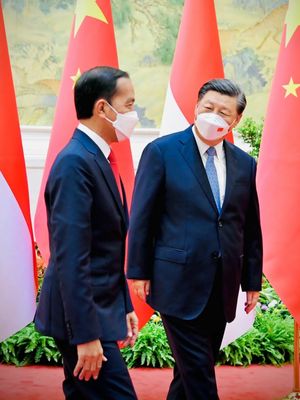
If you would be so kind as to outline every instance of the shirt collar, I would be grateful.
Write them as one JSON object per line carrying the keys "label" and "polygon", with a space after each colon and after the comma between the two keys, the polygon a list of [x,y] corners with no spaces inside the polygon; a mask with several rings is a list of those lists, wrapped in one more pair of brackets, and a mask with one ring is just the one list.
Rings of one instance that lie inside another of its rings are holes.
{"label": "shirt collar", "polygon": [[[200,153],[201,157],[202,157],[207,154],[206,153],[207,149],[212,146],[210,146],[203,142],[197,134],[196,131],[194,124],[192,128],[192,129],[194,137]],[[214,146],[214,147],[216,150],[216,154],[218,158],[218,159],[222,159],[224,152],[223,145],[223,141],[221,141],[221,142]]]}
{"label": "shirt collar", "polygon": [[100,136],[95,132],[89,128],[85,125],[81,123],[80,122],[77,128],[86,134],[100,149],[107,159],[111,151],[110,147],[106,141]]}

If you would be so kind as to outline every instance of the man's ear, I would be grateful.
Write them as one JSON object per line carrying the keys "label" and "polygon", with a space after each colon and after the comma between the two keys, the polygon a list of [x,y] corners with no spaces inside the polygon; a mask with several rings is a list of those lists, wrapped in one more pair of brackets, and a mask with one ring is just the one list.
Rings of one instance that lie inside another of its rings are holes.
{"label": "man's ear", "polygon": [[243,115],[244,114],[239,114],[232,126],[232,129],[236,127],[240,121]]}
{"label": "man's ear", "polygon": [[106,101],[103,99],[98,99],[95,103],[94,105],[93,114],[98,116],[102,118],[105,118],[106,116],[104,109],[106,105]]}

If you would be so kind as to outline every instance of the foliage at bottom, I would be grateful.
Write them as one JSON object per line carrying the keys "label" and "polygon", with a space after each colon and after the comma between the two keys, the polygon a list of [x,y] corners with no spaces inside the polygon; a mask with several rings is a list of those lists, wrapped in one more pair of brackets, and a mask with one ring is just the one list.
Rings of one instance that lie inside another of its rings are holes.
{"label": "foliage at bottom", "polygon": [[35,330],[33,322],[23,329],[0,344],[0,363],[13,364],[17,366],[22,366],[35,364],[62,365],[62,358],[60,352],[59,352],[53,339],[49,337],[41,335],[40,333]]}
{"label": "foliage at bottom", "polygon": [[129,368],[141,366],[154,367],[172,367],[174,363],[174,359],[171,352],[167,339],[166,334],[159,316],[154,315],[141,331],[137,341],[133,348],[127,347],[122,349],[121,351],[126,363]]}
{"label": "foliage at bottom", "polygon": [[[293,320],[286,308],[280,300],[272,287],[265,279],[260,297],[260,301],[256,311],[256,319],[252,329],[227,347],[221,350],[218,360],[218,364],[246,366],[253,363],[280,365],[286,362],[291,362],[293,355]],[[0,363],[14,364],[19,366],[34,364],[62,365],[62,359],[53,339],[42,335],[35,331],[32,323],[0,344]],[[141,331],[134,347],[120,350],[129,368],[142,366],[153,367],[171,367],[174,361],[159,314],[155,314]]]}

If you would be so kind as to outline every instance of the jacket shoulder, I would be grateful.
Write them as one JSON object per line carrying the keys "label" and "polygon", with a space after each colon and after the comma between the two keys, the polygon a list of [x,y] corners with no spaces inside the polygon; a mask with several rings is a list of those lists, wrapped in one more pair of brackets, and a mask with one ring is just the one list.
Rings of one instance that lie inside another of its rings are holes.
{"label": "jacket shoulder", "polygon": [[244,159],[245,161],[252,162],[256,163],[256,161],[254,157],[253,157],[245,151],[236,145],[230,142],[226,141],[226,147],[233,152],[236,156],[236,157]]}
{"label": "jacket shoulder", "polygon": [[177,143],[179,141],[184,141],[190,136],[188,135],[192,135],[192,130],[191,126],[185,130],[172,133],[162,136],[158,138],[151,142],[152,145],[156,145],[162,149],[165,147],[168,147],[172,145]]}
{"label": "jacket shoulder", "polygon": [[83,170],[89,170],[91,163],[89,160],[90,155],[79,142],[71,139],[67,144],[57,155],[54,161],[50,171],[50,175],[63,173],[64,174],[76,173]]}

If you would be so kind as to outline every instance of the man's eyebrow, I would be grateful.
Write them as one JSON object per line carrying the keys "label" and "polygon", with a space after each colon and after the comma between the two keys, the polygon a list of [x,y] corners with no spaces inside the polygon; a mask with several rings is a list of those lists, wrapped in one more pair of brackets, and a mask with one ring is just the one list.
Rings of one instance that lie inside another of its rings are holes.
{"label": "man's eyebrow", "polygon": [[[208,104],[211,105],[217,105],[215,104],[219,105],[217,103],[212,100],[206,100],[206,103],[205,101],[204,106]],[[220,108],[220,110],[225,110],[229,112],[232,111],[225,105],[221,105]]]}
{"label": "man's eyebrow", "polygon": [[225,106],[224,106],[220,108],[221,111],[224,110],[228,111],[229,113],[231,110]]}

